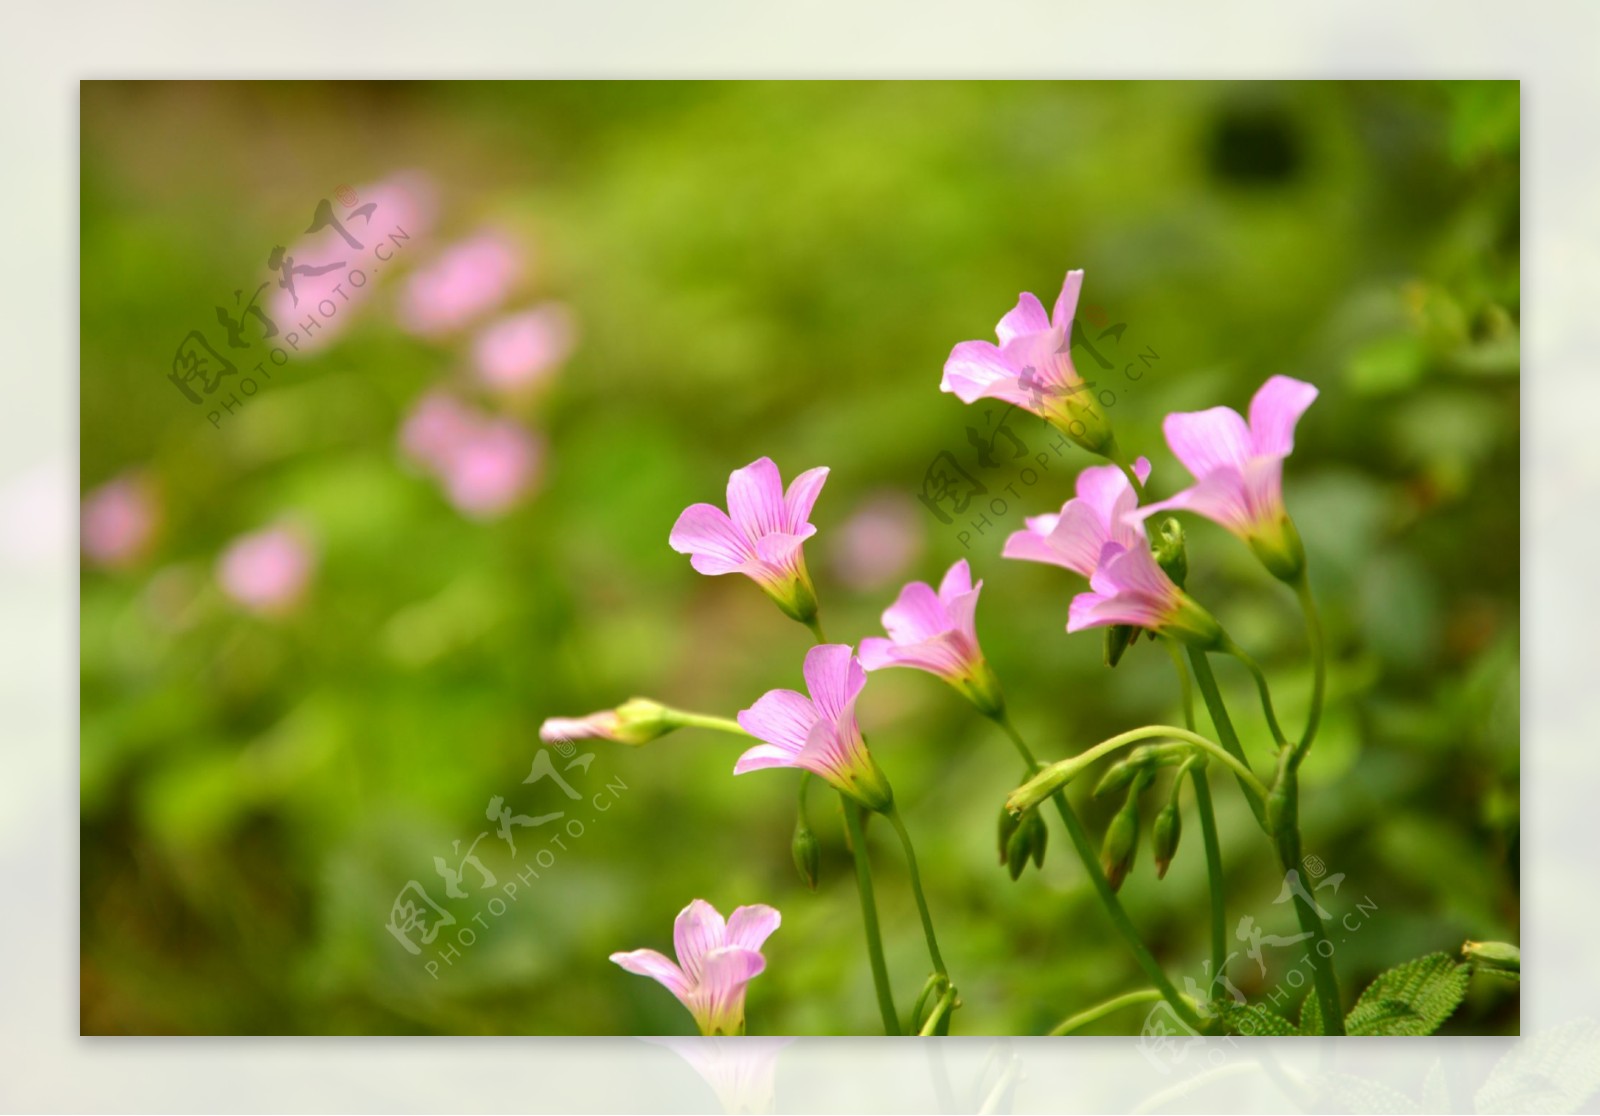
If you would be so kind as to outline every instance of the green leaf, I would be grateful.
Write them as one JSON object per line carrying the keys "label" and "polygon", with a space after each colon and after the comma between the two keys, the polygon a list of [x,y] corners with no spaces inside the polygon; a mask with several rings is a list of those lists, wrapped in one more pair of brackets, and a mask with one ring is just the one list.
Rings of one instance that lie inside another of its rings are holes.
{"label": "green leaf", "polygon": [[1283,1037],[1300,1035],[1300,1031],[1286,1018],[1262,1006],[1254,1004],[1244,1004],[1228,1001],[1213,1005],[1213,1010],[1228,1029],[1244,1036]]}
{"label": "green leaf", "polygon": [[1311,1036],[1321,1036],[1327,1033],[1325,1024],[1321,1014],[1320,1005],[1314,988],[1308,992],[1301,1009],[1299,1030],[1302,1035]]}
{"label": "green leaf", "polygon": [[1467,991],[1469,968],[1441,951],[1398,966],[1380,975],[1365,991],[1346,1019],[1346,1033],[1355,1036],[1420,1036],[1434,1033],[1458,1006]]}

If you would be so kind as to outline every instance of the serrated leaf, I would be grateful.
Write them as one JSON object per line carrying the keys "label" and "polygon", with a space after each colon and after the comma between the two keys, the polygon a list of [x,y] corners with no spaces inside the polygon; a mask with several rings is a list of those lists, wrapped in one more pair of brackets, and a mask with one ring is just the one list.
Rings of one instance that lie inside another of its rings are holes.
{"label": "serrated leaf", "polygon": [[1296,1036],[1301,1032],[1288,1019],[1260,1005],[1254,1004],[1243,1004],[1230,1001],[1213,1005],[1213,1009],[1223,1024],[1230,1030],[1245,1036],[1281,1037]]}
{"label": "serrated leaf", "polygon": [[1464,997],[1468,985],[1469,967],[1441,952],[1428,955],[1393,968],[1377,977],[1362,995],[1346,1019],[1346,1032],[1354,1036],[1418,1036],[1433,1034],[1454,1011]]}
{"label": "serrated leaf", "polygon": [[1301,1008],[1299,1030],[1302,1035],[1311,1036],[1322,1036],[1327,1034],[1325,1023],[1321,1014],[1320,1004],[1314,987],[1307,994]]}

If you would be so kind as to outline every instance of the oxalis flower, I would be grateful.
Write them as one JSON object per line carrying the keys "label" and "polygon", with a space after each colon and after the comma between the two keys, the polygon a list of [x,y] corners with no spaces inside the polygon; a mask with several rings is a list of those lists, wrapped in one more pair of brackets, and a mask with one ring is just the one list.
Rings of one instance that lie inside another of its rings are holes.
{"label": "oxalis flower", "polygon": [[782,924],[779,911],[763,904],[740,906],[727,920],[705,900],[695,899],[676,918],[674,932],[675,963],[657,950],[645,949],[610,954],[610,960],[629,972],[649,977],[663,985],[690,1011],[703,1035],[730,1035],[743,1033],[746,989],[749,981],[765,969],[765,959],[760,950],[766,939]]}
{"label": "oxalis flower", "polygon": [[646,744],[679,727],[681,723],[673,717],[673,711],[649,699],[634,698],[613,709],[600,711],[576,718],[556,717],[545,719],[539,730],[540,739],[547,744],[589,739],[603,739],[634,746]]}
{"label": "oxalis flower", "polygon": [[855,717],[855,702],[866,681],[866,673],[848,645],[823,645],[812,647],[805,657],[803,673],[811,697],[786,689],[769,691],[736,717],[741,727],[763,742],[747,750],[735,764],[734,775],[776,766],[808,769],[871,810],[886,812],[892,801],[890,786],[868,751]]}
{"label": "oxalis flower", "polygon": [[[1214,619],[1171,580],[1152,555],[1142,523],[1132,517],[1138,499],[1128,479],[1116,465],[1082,469],[1076,481],[1076,494],[1058,513],[1027,518],[1026,529],[1012,534],[1004,545],[1002,556],[1062,566],[1090,579],[1090,591],[1076,596],[1069,607],[1068,632],[1113,625],[1127,625],[1175,635],[1197,646],[1216,647],[1222,634]],[[1150,462],[1140,457],[1133,468],[1141,484],[1149,477]]]}
{"label": "oxalis flower", "polygon": [[974,586],[967,561],[959,560],[946,573],[937,592],[926,582],[907,583],[893,605],[883,612],[882,620],[889,637],[862,639],[859,660],[867,672],[892,667],[908,667],[925,671],[955,687],[986,715],[997,716],[1004,709],[998,682],[980,651],[975,625],[975,610],[983,582]]}
{"label": "oxalis flower", "polygon": [[1319,393],[1316,386],[1278,374],[1269,379],[1252,398],[1248,423],[1233,409],[1220,406],[1201,412],[1169,414],[1162,426],[1172,452],[1198,482],[1167,500],[1137,509],[1131,516],[1140,520],[1164,510],[1188,510],[1215,521],[1245,541],[1274,575],[1292,583],[1303,570],[1304,554],[1299,536],[1285,508],[1282,492],[1282,464],[1292,451],[1295,426]]}
{"label": "oxalis flower", "polygon": [[690,555],[693,569],[707,575],[742,573],[758,583],[788,616],[807,624],[816,622],[817,602],[802,550],[803,542],[817,531],[808,518],[830,470],[825,467],[811,469],[796,477],[785,492],[779,470],[772,460],[764,457],[730,475],[727,490],[728,512],[708,503],[693,504],[679,516],[668,539],[673,550]]}
{"label": "oxalis flower", "polygon": [[1000,320],[996,328],[999,345],[977,339],[956,344],[945,364],[940,390],[956,394],[965,403],[993,397],[1014,404],[1046,420],[1087,451],[1115,460],[1117,451],[1112,429],[1094,394],[1077,373],[1070,354],[1073,320],[1084,275],[1082,270],[1069,271],[1050,316],[1032,293],[1021,294],[1015,307]]}

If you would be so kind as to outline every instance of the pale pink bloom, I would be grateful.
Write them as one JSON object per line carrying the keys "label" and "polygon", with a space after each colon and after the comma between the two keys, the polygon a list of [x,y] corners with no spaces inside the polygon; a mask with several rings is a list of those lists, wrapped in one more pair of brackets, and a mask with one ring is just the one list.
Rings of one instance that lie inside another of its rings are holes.
{"label": "pale pink bloom", "polygon": [[224,592],[249,610],[264,614],[284,613],[298,602],[308,584],[314,560],[310,546],[299,532],[288,526],[275,526],[237,539],[226,548],[218,562],[218,577]]}
{"label": "pale pink bloom", "polygon": [[515,391],[532,387],[544,379],[568,357],[574,345],[575,325],[571,312],[559,303],[548,303],[530,310],[503,318],[487,326],[475,341],[474,356],[478,377],[487,387],[502,391]]}
{"label": "pale pink bloom", "polygon": [[1051,314],[1047,316],[1040,301],[1031,293],[1023,292],[1015,306],[996,326],[998,345],[979,339],[956,344],[945,364],[940,390],[953,393],[967,404],[986,397],[1012,403],[1047,420],[1089,451],[1111,457],[1115,446],[1110,427],[1095,397],[1075,369],[1070,352],[1073,320],[1083,280],[1083,270],[1069,271]]}
{"label": "pale pink bloom", "polygon": [[1067,632],[1075,632],[1098,626],[1127,625],[1158,631],[1195,627],[1198,635],[1211,635],[1205,626],[1185,623],[1191,610],[1197,608],[1159,566],[1142,536],[1132,547],[1107,542],[1090,579],[1090,592],[1077,594],[1070,604]]}
{"label": "pale pink bloom", "polygon": [[522,255],[506,236],[497,232],[484,232],[451,246],[435,261],[408,277],[398,308],[402,326],[420,336],[435,336],[453,331],[501,304],[523,272]]}
{"label": "pale pink bloom", "polygon": [[416,463],[432,471],[442,472],[459,451],[476,433],[483,423],[481,416],[451,395],[438,391],[430,391],[417,401],[403,423],[400,434],[401,449]]}
{"label": "pale pink bloom", "polygon": [[[386,264],[377,253],[400,259],[416,248],[432,228],[435,213],[434,186],[427,177],[415,172],[403,172],[378,183],[357,188],[352,206],[335,196],[328,199],[332,216],[361,247],[355,249],[330,223],[290,245],[275,273],[266,311],[280,332],[268,342],[293,352],[310,352],[329,342],[346,327],[386,274],[385,267],[397,270],[400,263]],[[253,315],[241,318],[242,306],[228,307],[230,315],[241,321],[247,341],[258,327]],[[285,285],[284,268],[294,268]]]}
{"label": "pale pink bloom", "polygon": [[[1060,511],[1026,518],[1026,529],[1013,532],[1004,544],[1002,557],[1054,564],[1091,579],[1099,563],[1102,551],[1109,542],[1128,550],[1146,544],[1142,525],[1124,519],[1137,505],[1138,497],[1120,467],[1110,465],[1083,468],[1075,481],[1076,496],[1065,503]],[[1137,460],[1133,468],[1142,485],[1149,477],[1151,465],[1143,456]]]}
{"label": "pale pink bloom", "polygon": [[830,470],[823,466],[797,475],[785,493],[779,469],[765,456],[731,474],[727,487],[728,513],[708,503],[693,504],[679,516],[668,538],[673,550],[691,555],[691,564],[696,571],[708,575],[742,573],[757,582],[790,616],[808,623],[816,617],[816,600],[802,551],[804,541],[817,531],[808,518]]}
{"label": "pale pink bloom", "polygon": [[823,645],[813,646],[806,655],[803,671],[810,697],[788,689],[770,690],[737,717],[740,726],[763,742],[748,749],[735,764],[734,775],[772,767],[791,767],[809,770],[871,809],[886,810],[891,802],[890,788],[868,750],[855,716],[855,703],[866,682],[866,673],[848,645]]}
{"label": "pale pink bloom", "polygon": [[81,503],[81,543],[83,551],[93,564],[110,568],[122,568],[133,564],[147,553],[155,535],[159,516],[154,490],[148,481],[140,474],[128,473],[115,478],[86,495]]}
{"label": "pale pink bloom", "polygon": [[737,907],[727,921],[711,904],[696,898],[676,918],[674,932],[676,963],[656,950],[646,949],[612,953],[610,959],[627,971],[652,978],[668,989],[692,1014],[703,1035],[727,1035],[743,1033],[746,985],[766,968],[761,946],[782,922],[778,910],[759,904]]}
{"label": "pale pink bloom", "polygon": [[633,698],[614,709],[600,711],[576,718],[555,717],[546,719],[540,727],[540,739],[548,745],[587,739],[603,739],[630,745],[643,745],[680,726],[682,722],[674,717],[674,712],[649,699]]}
{"label": "pale pink bloom", "polygon": [[835,531],[831,531],[830,558],[840,580],[849,587],[862,592],[880,589],[901,577],[919,556],[924,548],[923,525],[916,502],[901,493],[885,492],[870,498]]}
{"label": "pale pink bloom", "polygon": [[462,513],[472,518],[485,519],[499,516],[516,504],[533,484],[542,458],[542,443],[520,425],[508,419],[496,419],[477,429],[450,456],[442,470],[447,496]]}
{"label": "pale pink bloom", "polygon": [[1001,707],[999,687],[980,650],[975,625],[975,610],[983,582],[973,584],[968,563],[960,559],[946,573],[937,592],[927,583],[915,582],[905,585],[895,603],[883,613],[882,620],[889,638],[863,638],[860,648],[860,662],[868,672],[890,667],[908,667],[923,670],[954,686],[985,712],[998,713]]}
{"label": "pale pink bloom", "polygon": [[1168,499],[1139,509],[1132,514],[1140,520],[1164,510],[1189,510],[1216,522],[1249,543],[1278,576],[1296,576],[1303,556],[1282,498],[1282,464],[1293,449],[1295,425],[1319,393],[1314,385],[1276,374],[1257,391],[1251,402],[1248,424],[1234,409],[1218,406],[1202,412],[1169,414],[1162,424],[1169,447],[1198,483]]}

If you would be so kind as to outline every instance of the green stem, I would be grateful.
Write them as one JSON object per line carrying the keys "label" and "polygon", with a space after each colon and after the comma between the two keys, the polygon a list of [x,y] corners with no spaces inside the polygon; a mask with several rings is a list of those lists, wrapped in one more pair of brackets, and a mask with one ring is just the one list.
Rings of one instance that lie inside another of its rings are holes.
{"label": "green stem", "polygon": [[747,737],[751,735],[735,720],[708,715],[696,714],[672,709],[672,719],[683,727],[696,727]]}
{"label": "green stem", "polygon": [[[1301,887],[1293,894],[1293,903],[1301,930],[1310,936],[1306,939],[1306,956],[1313,969],[1313,981],[1326,1033],[1331,1036],[1344,1035],[1342,1005],[1335,971],[1332,964],[1333,947],[1314,903]],[[1278,798],[1275,841],[1281,864],[1286,875],[1291,872],[1301,875],[1301,842],[1298,824],[1298,778],[1290,754],[1285,751],[1274,793]],[[1322,950],[1322,943],[1328,943],[1329,949]]]}
{"label": "green stem", "polygon": [[[1219,739],[1230,755],[1241,763],[1247,762],[1204,651],[1190,646],[1189,658],[1198,685]],[[1242,776],[1239,780],[1241,789],[1245,789],[1252,811],[1261,827],[1271,833],[1267,823],[1264,799],[1252,796]]]}
{"label": "green stem", "polygon": [[1223,652],[1239,660],[1249,671],[1256,685],[1268,724],[1275,741],[1280,748],[1288,748],[1288,742],[1277,719],[1268,682],[1260,665],[1246,652],[1224,634]]}
{"label": "green stem", "polygon": [[924,892],[911,839],[898,809],[891,805],[887,817],[898,835],[904,849],[914,897],[918,908],[932,963],[938,975],[949,981],[948,971],[939,950],[929,909]]}
{"label": "green stem", "polygon": [[1129,464],[1122,460],[1117,460],[1116,463],[1128,480],[1137,497],[1142,498],[1144,491],[1144,487]]}
{"label": "green stem", "polygon": [[[1069,837],[1099,899],[1113,925],[1133,952],[1137,963],[1181,1020],[1198,1031],[1204,1024],[1174,986],[1142,939],[1105,876],[1097,854],[1063,791],[1059,790],[1052,796]],[[1002,715],[997,722],[1007,734],[1031,771],[1039,771],[1039,764],[1007,715]]]}
{"label": "green stem", "polygon": [[1205,767],[1197,764],[1189,772],[1194,791],[1197,811],[1200,822],[1207,865],[1210,901],[1212,947],[1211,956],[1211,975],[1213,982],[1221,977],[1226,955],[1227,937],[1222,859],[1212,800]]}
{"label": "green stem", "polygon": [[1047,1033],[1047,1037],[1065,1036],[1127,1006],[1160,1001],[1164,995],[1157,989],[1143,989],[1119,996],[1070,1016]]}
{"label": "green stem", "polygon": [[841,801],[854,858],[866,940],[875,989],[886,1035],[897,1036],[901,1033],[890,987],[879,927],[864,833],[860,818],[860,805],[841,792]]}
{"label": "green stem", "polygon": [[940,998],[919,1032],[919,1036],[931,1036],[948,1033],[941,1025],[955,1004],[956,990],[952,987],[948,987]]}
{"label": "green stem", "polygon": [[1199,748],[1220,760],[1236,774],[1247,796],[1258,805],[1264,804],[1269,789],[1253,773],[1247,764],[1236,758],[1213,741],[1190,731],[1167,725],[1151,725],[1138,728],[1107,739],[1074,756],[1043,769],[1047,771],[1068,766],[1077,769],[1074,774],[1080,773],[1095,761],[1119,749],[1144,740],[1164,738]]}
{"label": "green stem", "polygon": [[811,620],[806,622],[806,626],[810,629],[818,645],[828,643],[819,616],[814,616]]}
{"label": "green stem", "polygon": [[1313,692],[1306,727],[1294,754],[1293,765],[1297,767],[1310,747],[1319,726],[1325,697],[1326,673],[1326,645],[1319,614],[1309,583],[1309,578],[1303,566],[1295,589],[1305,615],[1307,635],[1314,666]]}

